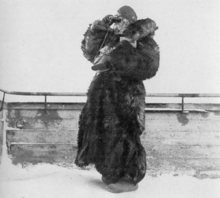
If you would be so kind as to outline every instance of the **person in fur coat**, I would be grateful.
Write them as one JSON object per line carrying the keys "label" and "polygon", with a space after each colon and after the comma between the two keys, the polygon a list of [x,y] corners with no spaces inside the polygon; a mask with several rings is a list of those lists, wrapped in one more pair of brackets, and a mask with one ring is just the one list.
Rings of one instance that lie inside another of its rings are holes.
{"label": "person in fur coat", "polygon": [[118,10],[117,17],[120,17],[120,21],[113,22],[108,16],[91,24],[84,35],[82,43],[82,50],[85,57],[93,64],[96,58],[99,54],[99,50],[106,45],[113,46],[120,42],[123,43],[114,50],[110,51],[111,59],[105,63],[109,70],[102,72],[97,72],[92,81],[88,90],[86,103],[82,110],[79,120],[78,145],[77,155],[74,163],[81,168],[90,164],[94,164],[98,172],[102,175],[102,179],[108,190],[115,193],[136,190],[139,182],[143,179],[146,173],[146,152],[141,142],[140,137],[145,129],[145,89],[143,81],[151,78],[155,76],[159,67],[159,51],[155,49],[158,47],[151,34],[137,41],[137,46],[135,49],[127,40],[121,41],[119,31],[123,31],[130,24],[137,20],[136,14],[132,8],[128,6],[124,6]]}
{"label": "person in fur coat", "polygon": [[[138,20],[128,25],[124,31],[120,33],[120,41],[128,41],[135,49],[137,46],[137,41],[142,38],[146,36],[151,36],[155,34],[155,32],[158,28],[153,20],[152,20],[148,18],[146,19],[144,19]],[[110,46],[106,45],[101,49],[100,50],[100,55],[94,60],[95,64],[92,68],[94,71],[99,70],[106,71],[107,69],[105,63],[111,59],[110,52],[115,49],[120,45],[122,44],[123,45],[124,44],[120,42],[115,44],[117,45],[113,47],[111,42]],[[156,46],[156,49],[158,49],[158,46]]]}

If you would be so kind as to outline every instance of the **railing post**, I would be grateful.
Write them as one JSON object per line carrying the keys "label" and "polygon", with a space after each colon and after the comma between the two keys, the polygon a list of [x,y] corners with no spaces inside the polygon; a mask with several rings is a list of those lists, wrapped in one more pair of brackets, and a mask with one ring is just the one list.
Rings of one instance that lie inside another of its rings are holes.
{"label": "railing post", "polygon": [[184,109],[184,96],[182,96],[182,113],[190,113]]}
{"label": "railing post", "polygon": [[184,111],[184,97],[182,97],[182,114]]}
{"label": "railing post", "polygon": [[4,110],[3,109],[5,97],[5,92],[3,92],[3,98],[1,104],[0,111]]}
{"label": "railing post", "polygon": [[44,104],[45,108],[44,111],[45,109],[45,115],[47,112],[47,95],[45,95],[45,106]]}

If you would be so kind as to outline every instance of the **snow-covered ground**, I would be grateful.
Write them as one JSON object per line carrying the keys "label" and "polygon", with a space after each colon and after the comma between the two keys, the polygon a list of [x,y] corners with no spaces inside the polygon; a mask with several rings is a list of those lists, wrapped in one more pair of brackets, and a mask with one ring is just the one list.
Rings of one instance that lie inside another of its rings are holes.
{"label": "snow-covered ground", "polygon": [[139,184],[139,188],[137,191],[118,194],[113,194],[107,191],[104,184],[102,183],[100,174],[96,172],[94,168],[92,168],[85,170],[79,169],[75,167],[69,168],[61,167],[56,165],[42,164],[31,166],[24,168],[18,165],[12,165],[10,159],[5,156],[0,167],[0,198],[91,198],[102,198],[107,197],[112,198],[119,197],[134,198],[132,197],[143,198],[216,198],[220,198],[220,179],[198,179],[191,176],[176,176],[165,174],[157,177],[147,176]]}
{"label": "snow-covered ground", "polygon": [[[165,174],[155,177],[147,175],[145,177],[139,184],[139,188],[137,191],[118,194],[113,194],[109,192],[101,181],[101,175],[92,167],[85,170],[80,169],[75,166],[70,168],[58,166],[57,165],[45,164],[31,165],[24,168],[20,165],[13,165],[7,153],[7,149],[6,144],[3,144],[3,152],[1,157],[0,172],[0,198],[105,198],[103,197],[113,198],[117,197],[136,198],[220,198],[220,178],[216,179],[198,179],[192,176],[183,175],[177,176],[173,176],[173,174]],[[6,142],[6,135],[4,129],[3,142]]]}

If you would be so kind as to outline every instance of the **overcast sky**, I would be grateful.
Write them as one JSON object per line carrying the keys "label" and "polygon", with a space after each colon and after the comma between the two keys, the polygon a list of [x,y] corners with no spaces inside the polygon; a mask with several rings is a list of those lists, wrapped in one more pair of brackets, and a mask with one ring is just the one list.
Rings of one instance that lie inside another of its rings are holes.
{"label": "overcast sky", "polygon": [[155,77],[144,82],[148,93],[220,93],[220,42],[219,37],[220,25],[219,12],[220,14],[219,0],[126,0],[109,1],[103,0],[9,0],[0,0],[0,88],[12,91],[29,91],[72,92],[86,92],[94,74],[96,73],[89,68],[93,65],[85,59],[80,48],[83,35],[90,23],[97,19],[101,19],[108,14],[115,14],[118,9],[124,5],[130,5],[136,12],[139,19],[144,18],[151,18],[156,22],[159,28],[156,33],[155,40],[159,44],[161,53],[161,59],[159,71]]}

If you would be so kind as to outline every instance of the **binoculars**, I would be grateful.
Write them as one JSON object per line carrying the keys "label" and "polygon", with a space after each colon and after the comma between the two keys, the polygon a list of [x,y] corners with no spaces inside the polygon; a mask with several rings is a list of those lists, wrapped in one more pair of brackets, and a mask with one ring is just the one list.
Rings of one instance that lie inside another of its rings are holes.
{"label": "binoculars", "polygon": [[121,17],[117,16],[109,16],[109,20],[110,19],[112,23],[116,23],[121,21],[123,19]]}

